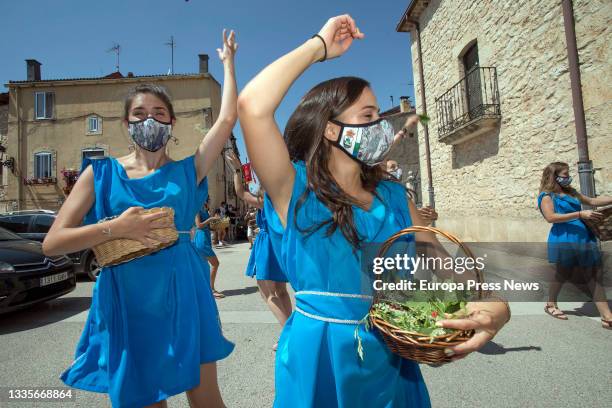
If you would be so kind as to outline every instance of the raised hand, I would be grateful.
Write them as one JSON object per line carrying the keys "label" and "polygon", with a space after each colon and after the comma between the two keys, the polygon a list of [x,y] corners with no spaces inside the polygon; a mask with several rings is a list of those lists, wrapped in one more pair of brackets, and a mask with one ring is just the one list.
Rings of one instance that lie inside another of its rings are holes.
{"label": "raised hand", "polygon": [[318,33],[325,41],[327,49],[327,59],[335,58],[345,53],[350,47],[354,39],[363,39],[364,35],[359,29],[350,15],[347,14],[330,18]]}
{"label": "raised hand", "polygon": [[231,30],[228,38],[227,34],[227,30],[225,28],[223,31],[223,49],[218,48],[217,50],[219,57],[222,62],[232,61],[237,51],[238,45],[235,41],[235,31]]}

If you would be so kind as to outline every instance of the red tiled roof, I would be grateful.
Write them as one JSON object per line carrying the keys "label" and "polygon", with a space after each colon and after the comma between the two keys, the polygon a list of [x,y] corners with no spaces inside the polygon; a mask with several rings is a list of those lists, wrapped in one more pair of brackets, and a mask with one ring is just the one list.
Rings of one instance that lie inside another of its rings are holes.
{"label": "red tiled roof", "polygon": [[124,78],[124,76],[118,71],[117,71],[103,77],[105,79],[117,79]]}

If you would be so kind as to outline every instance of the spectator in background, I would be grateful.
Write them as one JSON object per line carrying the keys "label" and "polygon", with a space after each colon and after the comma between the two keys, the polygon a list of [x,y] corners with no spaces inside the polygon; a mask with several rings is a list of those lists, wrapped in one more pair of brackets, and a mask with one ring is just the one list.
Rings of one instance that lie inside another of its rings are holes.
{"label": "spectator in background", "polygon": [[544,218],[552,225],[548,238],[548,256],[549,262],[556,265],[556,273],[554,281],[550,283],[549,299],[544,309],[546,313],[555,318],[567,321],[567,316],[559,308],[557,304],[557,298],[564,283],[569,279],[575,277],[571,272],[576,272],[590,284],[595,305],[600,313],[603,328],[612,330],[612,314],[607,301],[605,291],[602,285],[602,258],[594,235],[582,220],[600,221],[603,215],[597,211],[587,210],[582,210],[581,203],[593,206],[603,206],[612,204],[612,197],[601,196],[596,198],[584,196],[571,186],[572,179],[569,175],[569,167],[567,163],[561,162],[553,162],[544,169],[541,180],[540,191],[538,198],[538,206]]}

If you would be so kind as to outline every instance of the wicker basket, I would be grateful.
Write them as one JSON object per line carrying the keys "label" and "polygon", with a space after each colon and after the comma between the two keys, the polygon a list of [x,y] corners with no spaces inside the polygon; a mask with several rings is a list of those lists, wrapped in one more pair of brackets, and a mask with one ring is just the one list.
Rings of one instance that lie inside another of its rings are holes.
{"label": "wicker basket", "polygon": [[[474,334],[474,330],[464,331],[458,330],[448,334],[439,336],[434,336],[403,330],[373,315],[371,308],[370,319],[371,324],[379,330],[386,344],[392,352],[404,358],[418,362],[433,365],[437,365],[450,362],[452,357],[445,354],[444,349],[448,347],[457,345],[470,339]],[[390,237],[382,246],[377,256],[382,257],[397,239],[408,234],[418,232],[431,232],[443,236],[459,246],[469,257],[474,258],[473,253],[457,238],[451,234],[433,227],[413,226],[402,230]],[[482,271],[475,269],[477,280],[482,283]],[[372,307],[379,302],[385,302],[376,295]],[[476,293],[477,298],[481,300],[483,293],[479,289]]]}
{"label": "wicker basket", "polygon": [[[160,228],[155,230],[155,234],[164,238],[169,239],[169,242],[159,242],[154,248],[148,248],[138,241],[129,239],[116,239],[107,241],[92,248],[93,251],[100,266],[114,266],[158,251],[169,246],[173,245],[178,238],[178,234],[175,227],[169,228]],[[167,212],[167,216],[174,222],[174,210],[169,207],[157,207],[141,211],[142,214],[148,214],[163,211]]]}
{"label": "wicker basket", "polygon": [[599,222],[594,222],[590,220],[582,220],[591,230],[597,237],[601,241],[608,241],[612,240],[612,206],[607,206],[594,210],[603,214],[603,219]]}
{"label": "wicker basket", "polygon": [[213,231],[217,231],[222,230],[229,227],[230,223],[230,217],[226,217],[221,219],[212,221],[209,224],[209,228]]}

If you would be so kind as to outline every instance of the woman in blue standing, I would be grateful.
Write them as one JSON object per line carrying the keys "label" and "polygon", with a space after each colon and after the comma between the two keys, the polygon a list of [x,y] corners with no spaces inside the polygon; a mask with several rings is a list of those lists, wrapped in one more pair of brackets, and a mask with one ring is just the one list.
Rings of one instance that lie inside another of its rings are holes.
{"label": "woman in blue standing", "polygon": [[[612,197],[601,196],[596,198],[588,197],[581,194],[571,186],[572,179],[569,175],[569,167],[567,163],[559,162],[552,162],[543,171],[538,199],[538,206],[546,221],[553,224],[548,237],[548,261],[556,266],[556,272],[554,280],[550,282],[549,299],[544,309],[546,313],[555,318],[567,321],[567,316],[558,308],[557,299],[563,285],[570,277],[579,275],[588,280],[591,286],[596,306],[601,316],[602,326],[607,329],[612,329],[612,313],[609,307],[604,290],[600,281],[602,261],[596,238],[581,220],[592,220],[597,221],[601,219],[602,214],[592,210],[582,210],[580,205],[603,206],[612,204]],[[574,271],[579,273],[573,276]]]}
{"label": "woman in blue standing", "polygon": [[[365,244],[383,241],[403,227],[423,224],[412,201],[407,200],[404,188],[399,184],[385,179],[386,175],[379,165],[395,140],[390,122],[379,119],[377,100],[367,82],[355,77],[336,78],[317,85],[305,95],[287,123],[283,138],[274,119],[274,113],[293,82],[313,63],[340,56],[347,51],[353,40],[363,38],[351,17],[346,15],[330,19],[317,35],[267,67],[250,82],[239,97],[238,110],[248,152],[266,193],[264,207],[275,252],[296,294],[296,309],[286,323],[279,340],[275,366],[275,407],[346,407],[397,408],[430,406],[429,397],[417,364],[393,355],[374,331],[361,332],[364,355],[362,362],[357,355],[354,335],[356,326],[369,310],[371,298],[362,290],[359,259]],[[481,302],[469,305],[471,318],[441,322],[446,327],[475,329],[477,333],[470,340],[446,351],[460,358],[481,347],[496,334],[509,318],[509,310],[501,302]]]}
{"label": "woman in blue standing", "polygon": [[193,242],[201,257],[206,267],[210,264],[210,284],[214,297],[218,299],[224,298],[226,296],[215,289],[215,283],[220,263],[212,248],[212,244],[211,233],[209,225],[211,222],[221,219],[218,217],[211,217],[209,213],[209,198],[196,215],[195,221],[196,231],[194,235]]}
{"label": "woman in blue standing", "polygon": [[228,36],[223,32],[223,49],[218,51],[224,66],[225,82],[219,118],[198,146],[194,155],[175,162],[169,157],[165,148],[177,118],[168,94],[161,86],[139,85],[131,91],[125,101],[124,122],[135,146],[135,152],[121,158],[85,159],[80,177],[61,209],[43,244],[43,250],[48,255],[76,252],[116,238],[138,240],[149,248],[161,240],[155,229],[169,226],[157,214],[142,215],[142,208],[173,207],[175,214],[174,223],[180,234],[176,243],[155,253],[115,266],[103,268],[94,287],[90,311],[71,366],[60,377],[67,385],[90,391],[108,393],[113,407],[166,407],[166,398],[185,391],[191,407],[224,407],[217,383],[216,361],[228,356],[235,346],[223,337],[215,301],[212,295],[206,270],[189,238],[189,230],[200,205],[205,201],[208,191],[206,176],[220,154],[236,121],[236,86],[234,68],[235,41],[233,32]]}
{"label": "woman in blue standing", "polygon": [[[256,223],[259,230],[252,247],[245,274],[250,277],[256,278],[261,297],[283,327],[292,312],[291,300],[287,290],[287,279],[280,266],[273,249],[268,230],[268,225],[263,207],[263,191],[259,191],[256,196],[244,190],[241,169],[241,162],[235,154],[229,152],[226,157],[228,163],[234,170],[234,186],[237,197],[249,205],[258,208],[256,216]],[[277,342],[272,348],[277,350]]]}

